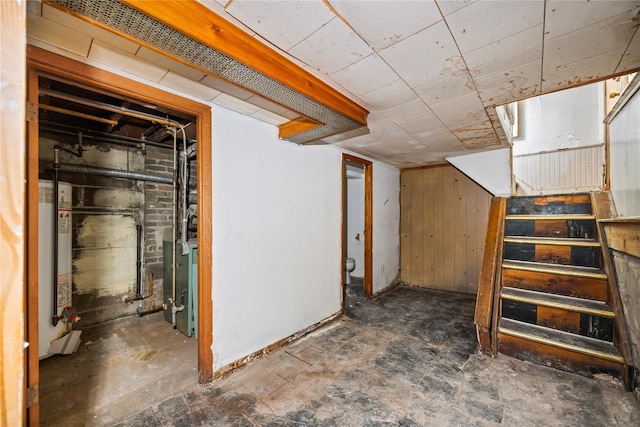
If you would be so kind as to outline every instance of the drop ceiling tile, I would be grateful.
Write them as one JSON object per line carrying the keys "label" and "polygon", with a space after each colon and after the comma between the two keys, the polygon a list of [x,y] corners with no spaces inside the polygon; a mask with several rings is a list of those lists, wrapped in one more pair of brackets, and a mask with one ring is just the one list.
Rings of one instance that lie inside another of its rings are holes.
{"label": "drop ceiling tile", "polygon": [[466,68],[445,24],[442,21],[380,52],[380,56],[411,86],[417,86],[454,72],[464,71]]}
{"label": "drop ceiling tile", "polygon": [[91,38],[72,29],[63,26],[52,21],[36,15],[27,14],[27,35],[32,38],[40,40],[48,44],[53,45],[81,56],[86,57],[89,52],[91,45]]}
{"label": "drop ceiling tile", "polygon": [[376,49],[383,49],[442,20],[439,10],[432,0],[424,0],[419,2],[403,1],[371,1],[367,2],[349,1],[331,1],[330,3],[335,9],[351,26],[361,36],[367,41],[370,46]]}
{"label": "drop ceiling tile", "polygon": [[630,13],[632,17],[637,12],[640,5],[637,0],[629,1],[622,0],[608,1],[577,1],[555,0],[548,0],[546,8],[545,33],[547,38],[554,38],[579,29],[590,26],[614,16],[625,13]]}
{"label": "drop ceiling tile", "polygon": [[421,131],[441,126],[441,122],[425,104],[422,100],[418,99],[417,100],[398,106],[388,109],[382,111],[383,114],[407,132],[412,134]]}
{"label": "drop ceiling tile", "polygon": [[445,18],[460,50],[464,53],[469,52],[503,39],[543,23],[544,13],[544,2],[536,0],[528,0],[524,1],[479,1],[455,12]]}
{"label": "drop ceiling tile", "polygon": [[247,102],[233,97],[224,93],[222,93],[213,100],[213,103],[226,108],[249,116],[258,112],[261,108],[251,104]]}
{"label": "drop ceiling tile", "polygon": [[264,38],[283,50],[287,51],[319,29],[336,16],[320,1],[243,1],[235,0],[226,7],[226,12],[235,18]]}
{"label": "drop ceiling tile", "polygon": [[457,138],[453,133],[443,126],[413,134],[414,138],[433,150],[434,151],[448,151],[452,149],[462,149],[463,147]]}
{"label": "drop ceiling tile", "polygon": [[414,91],[402,80],[398,79],[398,80],[360,96],[368,105],[375,109],[381,110],[394,107],[416,99],[418,98]]}
{"label": "drop ceiling tile", "polygon": [[497,137],[493,128],[488,129],[466,129],[454,130],[453,132],[466,148],[474,149],[500,145],[500,141]]}
{"label": "drop ceiling tile", "polygon": [[42,10],[42,16],[67,28],[72,29],[128,53],[135,54],[140,47],[140,45],[101,28],[91,24],[70,14],[48,5],[44,4]]}
{"label": "drop ceiling tile", "polygon": [[278,126],[289,121],[288,119],[274,113],[264,109],[262,109],[251,115],[251,117],[255,118],[264,122],[272,124]]}
{"label": "drop ceiling tile", "polygon": [[164,76],[159,83],[174,89],[191,95],[200,99],[210,101],[222,93],[209,87],[189,79],[181,75],[171,71],[169,71]]}
{"label": "drop ceiling tile", "polygon": [[205,77],[205,73],[194,68],[172,59],[167,56],[154,51],[143,46],[137,51],[136,55],[137,57],[155,64],[163,68],[166,68],[191,80],[198,82]]}
{"label": "drop ceiling tile", "polygon": [[475,92],[476,89],[470,75],[462,70],[454,73],[446,75],[440,78],[421,85],[415,88],[415,90],[422,100],[428,104],[436,104],[452,98],[456,98],[462,96]]}
{"label": "drop ceiling tile", "polygon": [[358,96],[372,91],[393,82],[398,79],[398,75],[376,54],[373,54],[329,76],[337,83],[346,88],[353,94]]}
{"label": "drop ceiling tile", "polygon": [[372,51],[361,38],[356,35],[344,22],[336,17],[320,29],[288,51],[292,55],[326,74],[332,74],[370,55]]}
{"label": "drop ceiling tile", "polygon": [[624,52],[624,47],[616,50],[598,55],[568,64],[554,67],[544,64],[542,87],[542,93],[547,92],[597,80],[613,73]]}
{"label": "drop ceiling tile", "polygon": [[541,89],[541,70],[542,64],[541,60],[537,60],[530,63],[511,69],[494,73],[480,77],[475,80],[479,95],[485,106],[502,104],[525,98],[539,94]]}
{"label": "drop ceiling tile", "polygon": [[543,25],[539,25],[498,41],[486,46],[464,54],[465,61],[471,72],[471,75],[477,78],[504,70],[508,70],[541,59],[542,53]]}
{"label": "drop ceiling tile", "polygon": [[621,60],[619,65],[615,71],[617,73],[628,71],[637,70],[640,66],[640,31],[636,31],[635,35],[624,54]]}
{"label": "drop ceiling tile", "polygon": [[125,52],[97,40],[93,40],[88,57],[91,59],[109,66],[158,83],[168,71],[166,68],[160,67],[138,58]]}
{"label": "drop ceiling tile", "polygon": [[480,100],[477,93],[474,93],[430,106],[432,110],[441,120],[446,127],[452,131],[463,128],[477,128],[489,119]]}
{"label": "drop ceiling tile", "polygon": [[436,2],[443,15],[446,16],[458,10],[468,6],[476,2],[478,0],[436,0]]}
{"label": "drop ceiling tile", "polygon": [[[631,21],[632,14],[620,14],[587,27],[553,38],[545,38],[544,53],[544,62],[545,70],[604,54],[621,48],[626,49],[636,30],[637,24]],[[602,68],[610,68],[604,63]]]}
{"label": "drop ceiling tile", "polygon": [[218,78],[207,75],[199,82],[205,85],[232,96],[238,99],[246,100],[254,96],[253,93],[238,86],[228,82],[220,78]]}

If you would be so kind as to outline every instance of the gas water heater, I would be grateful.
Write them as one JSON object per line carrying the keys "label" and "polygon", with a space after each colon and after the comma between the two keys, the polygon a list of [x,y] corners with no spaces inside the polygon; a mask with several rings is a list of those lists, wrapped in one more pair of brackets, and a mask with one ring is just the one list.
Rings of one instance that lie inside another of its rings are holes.
{"label": "gas water heater", "polygon": [[[68,183],[58,182],[58,208],[55,214],[55,193],[53,181],[39,180],[38,193],[38,295],[38,308],[39,358],[42,359],[50,355],[48,351],[52,341],[62,336],[66,331],[67,323],[60,321],[54,322],[54,317],[61,317],[65,308],[71,306],[72,286],[71,274],[72,270],[72,224],[71,209],[72,186]],[[54,254],[57,250],[58,263],[57,276],[54,281]],[[57,221],[57,247],[55,247],[54,231]],[[57,302],[54,313],[54,298]]]}

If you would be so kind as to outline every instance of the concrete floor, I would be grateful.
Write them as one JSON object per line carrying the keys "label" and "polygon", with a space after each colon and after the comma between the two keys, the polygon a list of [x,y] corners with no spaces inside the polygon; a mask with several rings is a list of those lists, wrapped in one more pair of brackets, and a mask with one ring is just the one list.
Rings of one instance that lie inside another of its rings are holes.
{"label": "concrete floor", "polygon": [[[502,356],[496,359],[474,354],[476,343],[473,321],[474,297],[401,286],[371,302],[361,299],[356,291],[348,290],[346,315],[332,324],[244,367],[207,387],[195,385],[195,371],[183,370],[174,388],[167,385],[177,367],[195,367],[195,350],[185,351],[186,363],[174,359],[162,369],[163,375],[150,370],[151,378],[142,378],[145,365],[157,363],[165,352],[172,352],[175,344],[162,339],[145,338],[144,351],[157,352],[147,363],[144,356],[136,362],[133,355],[145,353],[136,349],[137,336],[131,347],[121,345],[119,351],[94,338],[75,354],[67,357],[65,372],[45,373],[49,369],[63,369],[55,363],[63,357],[43,362],[43,377],[64,377],[55,385],[66,389],[65,410],[59,410],[49,425],[190,426],[388,426],[640,426],[640,407],[630,393],[625,393],[619,381],[606,376],[591,379]],[[43,411],[52,406],[50,385],[42,384]],[[193,343],[176,335],[178,343],[188,347]],[[118,377],[122,384],[101,383]],[[114,378],[104,371],[121,370]],[[66,382],[84,376],[84,383]],[[104,341],[123,341],[110,335]],[[96,364],[90,368],[75,359]],[[132,357],[121,358],[122,351],[128,352]],[[59,399],[53,406],[62,406]]]}

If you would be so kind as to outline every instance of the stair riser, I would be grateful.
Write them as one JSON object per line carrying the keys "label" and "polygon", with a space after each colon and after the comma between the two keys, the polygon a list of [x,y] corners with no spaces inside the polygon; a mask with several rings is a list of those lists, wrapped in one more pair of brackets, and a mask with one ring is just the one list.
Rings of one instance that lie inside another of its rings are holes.
{"label": "stair riser", "polygon": [[595,225],[593,220],[558,220],[548,219],[526,220],[507,220],[505,224],[505,235],[510,236],[547,237],[566,238],[583,238],[592,239],[595,235]]}
{"label": "stair riser", "polygon": [[550,366],[554,368],[590,376],[595,373],[602,372],[613,374],[617,376],[621,371],[622,367],[619,363],[613,362],[596,357],[585,355],[568,350],[557,348],[549,345],[533,342],[522,338],[505,335],[500,333],[498,336],[498,346],[499,352],[517,358],[539,364]]}
{"label": "stair riser", "polygon": [[513,260],[539,262],[553,264],[571,265],[600,268],[600,247],[587,247],[563,245],[553,245],[541,244],[504,242],[504,259]]}
{"label": "stair riser", "polygon": [[502,299],[502,317],[542,326],[554,329],[611,342],[613,341],[614,327],[613,319],[544,306],[538,306],[517,301],[506,300]]}
{"label": "stair riser", "polygon": [[591,202],[589,194],[583,194],[585,195],[540,197],[524,197],[512,198],[507,200],[507,215],[545,214],[591,214]]}
{"label": "stair riser", "polygon": [[503,269],[502,274],[502,286],[543,292],[574,297],[602,301],[606,301],[607,297],[607,284],[606,280],[588,278],[558,275],[554,274],[511,269]]}

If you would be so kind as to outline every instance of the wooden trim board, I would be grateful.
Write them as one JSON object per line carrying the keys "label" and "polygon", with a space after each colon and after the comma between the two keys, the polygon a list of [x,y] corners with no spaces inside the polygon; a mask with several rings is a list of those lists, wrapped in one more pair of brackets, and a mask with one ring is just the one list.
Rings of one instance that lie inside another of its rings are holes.
{"label": "wooden trim board", "polygon": [[[212,218],[211,111],[209,106],[183,98],[106,71],[92,67],[32,46],[27,46],[28,65],[31,70],[86,86],[132,98],[142,102],[167,106],[196,117],[198,150],[197,163],[198,211],[201,218]],[[212,230],[211,221],[200,221],[198,225],[198,244],[200,249],[198,263],[198,306],[200,314],[198,318],[199,337],[198,342],[198,380],[202,385],[213,380],[212,287]],[[37,268],[37,256],[31,255],[27,261],[28,269]],[[31,247],[35,246],[35,254],[37,254],[37,240],[29,242]],[[37,224],[37,210],[29,212],[30,218],[34,215]],[[34,183],[30,183],[30,189],[34,186],[37,195],[37,178]],[[37,294],[37,280],[34,289]],[[37,160],[37,150],[35,154]]]}

